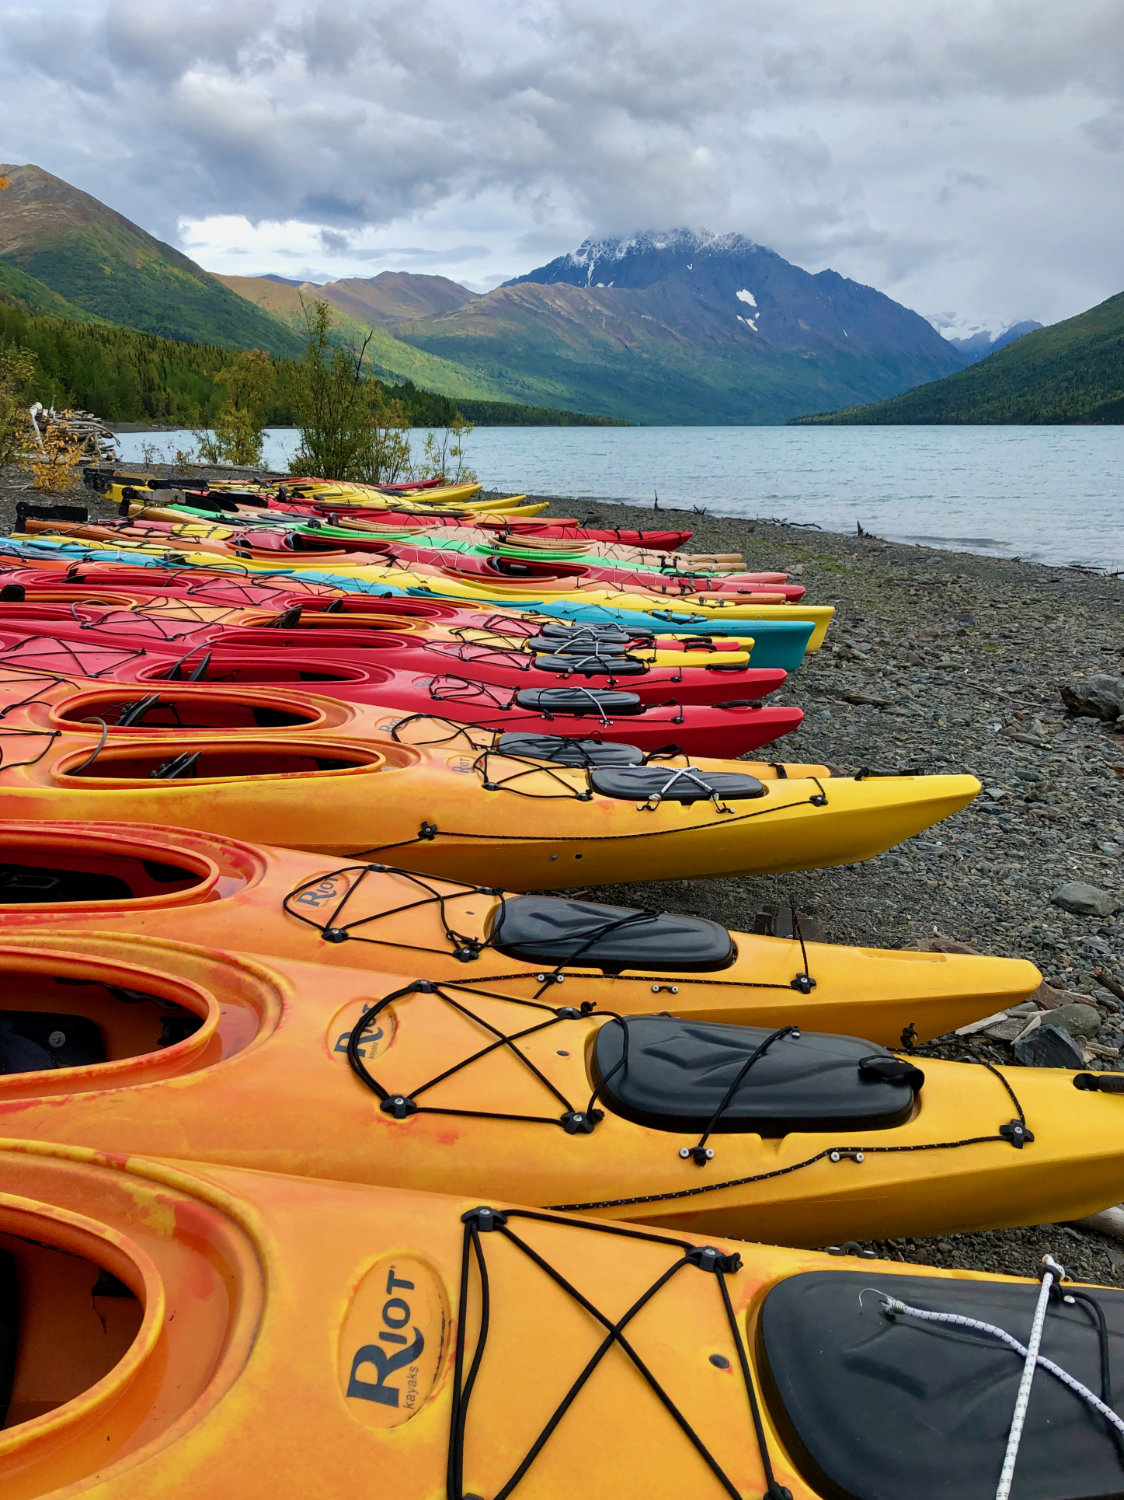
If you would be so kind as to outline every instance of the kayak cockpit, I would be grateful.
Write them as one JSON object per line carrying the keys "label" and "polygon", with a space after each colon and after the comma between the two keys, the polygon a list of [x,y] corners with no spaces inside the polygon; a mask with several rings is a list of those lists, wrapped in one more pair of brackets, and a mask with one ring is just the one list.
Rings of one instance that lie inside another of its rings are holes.
{"label": "kayak cockpit", "polygon": [[335,683],[366,681],[366,674],[358,668],[320,663],[313,659],[283,660],[240,656],[233,659],[222,654],[206,653],[169,665],[165,662],[138,671],[138,677],[148,681],[183,681],[250,686],[254,685],[323,682]]}
{"label": "kayak cockpit", "polygon": [[167,995],[119,985],[106,978],[54,974],[17,967],[6,970],[0,1004],[0,1074],[5,1076],[77,1068],[89,1068],[155,1053],[197,1034],[206,1017],[206,1009]]}
{"label": "kayak cockpit", "polygon": [[68,907],[76,903],[116,904],[195,892],[200,896],[208,892],[213,884],[208,871],[201,872],[182,864],[145,858],[142,853],[120,853],[113,849],[84,851],[45,847],[41,841],[28,840],[26,847],[14,847],[6,841],[0,849],[0,908],[47,905]]}
{"label": "kayak cockpit", "polygon": [[110,1373],[134,1342],[143,1319],[143,1303],[124,1282],[101,1265],[67,1250],[4,1231],[0,1220],[0,1429],[6,1430],[34,1420],[74,1400]]}
{"label": "kayak cockpit", "polygon": [[143,784],[212,781],[257,781],[264,777],[306,776],[377,771],[385,765],[386,757],[372,749],[331,744],[252,742],[242,744],[211,740],[187,741],[183,749],[163,742],[132,745],[107,744],[93,752],[79,751],[59,762],[53,773],[58,784],[137,783]]}
{"label": "kayak cockpit", "polygon": [[52,721],[65,727],[79,726],[98,729],[107,724],[111,729],[160,730],[196,729],[245,730],[268,728],[308,728],[321,726],[325,717],[319,709],[296,702],[272,703],[265,694],[208,693],[193,686],[184,690],[147,691],[125,688],[84,693],[68,699],[51,713]]}

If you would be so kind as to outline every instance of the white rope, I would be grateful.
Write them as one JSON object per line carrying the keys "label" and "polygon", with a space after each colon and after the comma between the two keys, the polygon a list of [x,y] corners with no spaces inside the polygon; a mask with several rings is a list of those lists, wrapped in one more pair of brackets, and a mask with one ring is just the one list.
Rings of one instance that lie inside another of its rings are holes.
{"label": "white rope", "polygon": [[659,805],[680,779],[684,779],[705,793],[708,799],[712,801],[718,811],[728,811],[726,804],[721,801],[719,792],[707,782],[704,775],[695,768],[688,766],[674,769],[662,787],[650,794],[646,807],[653,808]]}
{"label": "white rope", "polygon": [[996,1493],[996,1500],[1008,1500],[1018,1456],[1032,1384],[1037,1367],[1040,1347],[1048,1306],[1050,1291],[1056,1275],[1060,1277],[1062,1269],[1051,1257],[1045,1256],[1046,1269],[1043,1276],[1018,1391],[1000,1478]]}
{"label": "white rope", "polygon": [[1063,1269],[1048,1255],[1045,1261],[1047,1267],[1036,1307],[1029,1344],[1025,1345],[1004,1329],[986,1322],[957,1314],[937,1312],[911,1306],[875,1288],[870,1288],[881,1300],[884,1313],[909,1316],[923,1322],[958,1326],[996,1338],[1025,1360],[1011,1425],[996,1500],[1008,1500],[1022,1435],[1034,1372],[1039,1365],[1089,1405],[1124,1436],[1124,1419],[1091,1390],[1062,1367],[1039,1352],[1051,1286],[1064,1275]]}

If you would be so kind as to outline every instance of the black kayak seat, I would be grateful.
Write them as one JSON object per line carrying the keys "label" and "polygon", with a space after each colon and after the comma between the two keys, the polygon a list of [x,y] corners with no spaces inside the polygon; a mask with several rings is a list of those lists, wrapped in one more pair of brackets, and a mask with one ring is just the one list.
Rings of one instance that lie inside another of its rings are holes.
{"label": "black kayak seat", "polygon": [[720,800],[739,800],[759,798],[766,795],[766,788],[760,780],[746,773],[702,771],[696,768],[649,765],[599,768],[591,772],[590,780],[592,788],[601,795],[627,800],[645,800],[656,796],[661,800],[689,803],[713,798],[716,794]]}
{"label": "black kayak seat", "polygon": [[534,666],[539,669],[557,673],[591,676],[606,676],[643,675],[649,671],[649,665],[642,660],[626,654],[605,657],[594,654],[574,654],[570,655],[537,655],[534,659]]}
{"label": "black kayak seat", "polygon": [[5,1425],[13,1391],[19,1344],[20,1314],[19,1281],[14,1256],[0,1249],[0,1430]]}
{"label": "black kayak seat", "polygon": [[627,637],[604,639],[586,634],[557,637],[545,634],[527,637],[524,644],[528,649],[537,653],[561,655],[573,655],[594,654],[610,657],[624,656],[634,643]]}
{"label": "black kayak seat", "polygon": [[130,899],[133,893],[125,880],[110,873],[61,868],[30,866],[0,861],[0,906],[40,903],[60,904],[81,901],[113,901]]}
{"label": "black kayak seat", "polygon": [[74,1014],[8,1010],[0,1012],[0,1076],[105,1063],[107,1056],[100,1029],[90,1018]]}
{"label": "black kayak seat", "polygon": [[549,965],[572,963],[617,973],[624,969],[681,973],[718,971],[729,966],[736,954],[729,931],[717,923],[696,917],[567,899],[526,895],[507,899],[501,907],[492,934],[493,946],[505,955],[528,962]]}
{"label": "black kayak seat", "polygon": [[[774,1042],[750,1068],[712,1128],[719,1132],[750,1132],[776,1137],[790,1132],[890,1128],[910,1117],[922,1074],[866,1040],[825,1033],[787,1035]],[[605,1106],[637,1123],[668,1131],[699,1132],[707,1129],[750,1054],[773,1033],[765,1028],[683,1021],[673,1017],[649,1016],[606,1022],[596,1035],[593,1064]],[[882,1059],[890,1059],[890,1077],[879,1076]]]}
{"label": "black kayak seat", "polygon": [[576,688],[524,689],[515,695],[515,705],[541,714],[623,716],[637,715],[644,712],[645,704],[637,695],[622,691]]}
{"label": "black kayak seat", "polygon": [[646,627],[625,628],[610,622],[567,622],[559,620],[543,620],[539,627],[541,634],[552,638],[573,639],[582,637],[598,639],[607,642],[618,642],[625,644],[634,639],[651,639],[655,633]]}
{"label": "black kayak seat", "polygon": [[633,766],[643,764],[644,752],[637,747],[625,744],[547,735],[505,733],[500,735],[495,747],[497,754],[538,759],[569,766]]}
{"label": "black kayak seat", "polygon": [[[1025,1361],[993,1336],[960,1327],[885,1315],[873,1288],[923,1310],[960,1314],[1004,1329],[1025,1345],[1039,1294],[1039,1286],[924,1277],[868,1267],[861,1272],[826,1270],[793,1275],[775,1284],[763,1300],[757,1332],[757,1363],[768,1411],[808,1488],[837,1500],[914,1500],[935,1495],[958,1500],[993,1500]],[[1018,1500],[1103,1500],[1124,1493],[1124,1472],[1107,1422],[1041,1367],[1034,1377],[1012,1490]],[[1101,1388],[1098,1336],[1092,1308],[1055,1299],[1049,1305],[1040,1352],[1100,1396]],[[1124,1391],[1124,1290],[1097,1288],[1092,1293],[1106,1318],[1113,1388],[1110,1404],[1119,1411]]]}

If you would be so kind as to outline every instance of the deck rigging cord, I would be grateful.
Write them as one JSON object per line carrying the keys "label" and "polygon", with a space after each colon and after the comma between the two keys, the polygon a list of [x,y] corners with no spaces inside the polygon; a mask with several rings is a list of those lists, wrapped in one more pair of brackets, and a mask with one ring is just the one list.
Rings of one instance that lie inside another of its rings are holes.
{"label": "deck rigging cord", "polygon": [[[357,929],[394,918],[431,904],[436,906],[441,927],[453,957],[466,964],[501,946],[509,898],[502,889],[443,881],[444,885],[457,884],[456,892],[435,889],[427,877],[401,868],[382,864],[361,864],[342,867],[299,884],[282,899],[283,911],[320,932],[323,939],[334,944],[352,940],[426,954],[430,948],[381,933],[372,937]],[[663,914],[655,909],[643,909],[594,923],[578,948],[534,977],[542,987],[533,998],[538,999],[552,984],[562,983],[568,975],[586,977],[579,967],[583,954],[605,938],[659,919]],[[368,875],[389,875],[415,887],[421,895],[347,922],[344,910],[360,892]],[[499,910],[488,936],[482,939],[458,932],[450,923],[448,904],[454,895],[480,895],[498,900]],[[802,967],[791,982],[739,980],[733,981],[691,973],[690,984],[768,990],[795,989],[807,995],[817,985],[809,970],[807,950],[793,909],[794,934],[800,946]],[[653,992],[666,987],[668,973],[648,974],[639,963],[628,977],[635,983],[652,983]],[[521,970],[508,973],[473,976],[476,985],[529,977]],[[298,909],[302,902],[314,907],[331,898],[335,902],[323,919]],[[325,890],[326,882],[342,880],[349,882],[340,896]],[[618,977],[593,969],[594,977]]]}
{"label": "deck rigging cord", "polygon": [[[748,1355],[725,1278],[741,1269],[740,1256],[648,1231],[556,1217],[526,1209],[500,1211],[483,1206],[464,1214],[446,1490],[446,1500],[479,1500],[466,1491],[465,1463],[472,1397],[484,1363],[491,1326],[492,1276],[483,1239],[494,1235],[530,1262],[604,1330],[604,1336],[563,1394],[510,1476],[489,1499],[507,1500],[535,1462],[603,1361],[614,1351],[626,1357],[731,1500],[745,1500],[742,1493],[640,1353],[628,1331],[639,1313],[670,1284],[691,1270],[716,1278],[723,1320],[735,1352],[765,1484],[762,1500],[792,1500],[791,1492],[777,1481]],[[602,1310],[522,1234],[513,1229],[514,1222],[556,1224],[642,1243],[665,1246],[679,1254],[652,1282],[642,1289],[622,1314],[614,1318]],[[479,1303],[474,1347],[469,1355],[471,1272],[475,1269]]]}

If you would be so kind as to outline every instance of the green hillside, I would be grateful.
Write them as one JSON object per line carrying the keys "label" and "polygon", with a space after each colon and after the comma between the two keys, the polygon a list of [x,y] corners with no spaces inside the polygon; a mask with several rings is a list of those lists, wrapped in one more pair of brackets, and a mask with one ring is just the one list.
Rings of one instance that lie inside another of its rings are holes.
{"label": "green hillside", "polygon": [[[148,422],[196,427],[209,425],[226,398],[215,377],[230,363],[233,352],[216,346],[167,340],[127,328],[31,314],[0,297],[0,346],[9,341],[29,348],[35,356],[38,375],[35,395],[45,403],[86,409],[112,422]],[[501,402],[475,401],[462,403],[407,382],[396,381],[387,388],[405,407],[410,424],[419,427],[444,427],[461,415],[482,425],[554,425],[595,423],[600,419]],[[274,360],[275,393],[266,412],[267,426],[293,425],[294,416],[291,396],[294,361]]]}
{"label": "green hillside", "polygon": [[[276,355],[297,354],[300,344],[288,329],[226,288],[187,257],[91,197],[36,166],[0,166],[10,185],[0,195],[0,263],[16,267],[86,314],[167,338],[234,348],[260,347]],[[35,311],[60,311],[39,306]]]}
{"label": "green hillside", "polygon": [[[479,402],[520,402],[520,396],[501,370],[484,373],[403,342],[333,300],[332,289],[308,284],[304,288],[260,277],[218,276],[217,280],[301,337],[304,328],[302,297],[329,301],[339,335],[352,343],[361,343],[369,334],[368,357],[373,374],[394,381],[407,380],[453,398]],[[350,299],[357,308],[363,306],[356,298]],[[434,282],[443,278],[414,278]]]}
{"label": "green hillside", "polygon": [[[110,421],[169,423],[191,427],[208,425],[226,398],[215,377],[231,363],[232,351],[217,346],[163,339],[131,329],[34,315],[0,301],[0,344],[10,341],[29,348],[35,356],[38,375],[35,395],[44,402],[84,408]],[[414,426],[443,426],[459,414],[454,401],[407,384],[394,386],[393,395],[402,400]],[[294,361],[282,358],[274,361],[276,390],[266,413],[267,425],[291,425],[294,417],[291,396]]]}
{"label": "green hillside", "polygon": [[33,313],[87,323],[100,322],[95,316],[75,306],[11,262],[0,256],[0,303],[8,303]]}
{"label": "green hillside", "polygon": [[1124,292],[1077,316],[1027,335],[966,370],[916,388],[889,400],[795,419],[797,423],[856,424],[1112,424],[1124,422]]}

